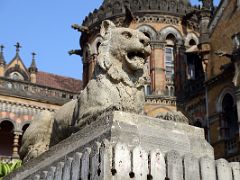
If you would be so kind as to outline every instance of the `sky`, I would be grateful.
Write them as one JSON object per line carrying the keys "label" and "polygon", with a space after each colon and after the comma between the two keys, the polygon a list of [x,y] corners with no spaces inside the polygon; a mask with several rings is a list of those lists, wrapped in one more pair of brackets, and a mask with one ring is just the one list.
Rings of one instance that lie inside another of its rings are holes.
{"label": "sky", "polygon": [[[39,71],[51,72],[52,73],[75,78],[82,79],[82,62],[80,57],[75,55],[69,56],[67,52],[72,49],[79,49],[79,41],[80,33],[72,29],[71,25],[76,23],[81,24],[83,20],[88,13],[99,7],[104,0],[40,0],[36,1],[30,0],[0,0],[0,44],[5,45],[4,56],[7,63],[11,61],[15,55],[15,48],[14,46],[18,41],[22,47],[20,51],[20,55],[26,66],[29,67],[32,59],[31,53],[34,52],[37,54],[35,58]],[[191,0],[191,4],[199,4],[198,0]],[[220,0],[214,0],[215,6]]]}

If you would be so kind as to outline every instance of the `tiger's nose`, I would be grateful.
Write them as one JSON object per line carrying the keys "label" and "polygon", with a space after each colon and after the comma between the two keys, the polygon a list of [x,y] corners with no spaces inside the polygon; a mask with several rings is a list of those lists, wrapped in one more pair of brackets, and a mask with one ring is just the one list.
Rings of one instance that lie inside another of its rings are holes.
{"label": "tiger's nose", "polygon": [[140,39],[140,41],[145,47],[149,45],[150,43],[150,39],[146,36],[142,36]]}

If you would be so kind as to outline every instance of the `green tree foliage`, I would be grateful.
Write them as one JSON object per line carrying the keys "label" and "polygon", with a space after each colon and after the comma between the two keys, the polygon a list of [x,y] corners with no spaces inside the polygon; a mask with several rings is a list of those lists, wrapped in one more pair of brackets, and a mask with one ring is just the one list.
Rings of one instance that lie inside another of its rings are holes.
{"label": "green tree foliage", "polygon": [[22,162],[21,160],[12,160],[12,161],[8,163],[2,162],[0,162],[0,180],[2,180],[2,178],[13,171],[21,166]]}

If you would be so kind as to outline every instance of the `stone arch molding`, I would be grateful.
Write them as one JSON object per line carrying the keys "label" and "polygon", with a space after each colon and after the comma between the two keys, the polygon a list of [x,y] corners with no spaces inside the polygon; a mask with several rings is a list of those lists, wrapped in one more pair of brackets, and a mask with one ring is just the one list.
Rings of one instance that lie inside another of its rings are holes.
{"label": "stone arch molding", "polygon": [[99,34],[91,44],[91,48],[92,50],[91,54],[98,54],[97,44],[100,42],[100,44],[103,40],[102,36]]}
{"label": "stone arch molding", "polygon": [[13,124],[13,130],[14,132],[17,128],[16,122],[12,120],[9,118],[2,118],[4,119],[0,119],[0,125],[3,121],[7,121]]}
{"label": "stone arch molding", "polygon": [[196,42],[196,45],[200,44],[199,43],[199,39],[197,35],[195,33],[191,32],[190,34],[189,32],[185,38],[185,44],[183,44],[187,47],[190,46],[189,43],[192,39]]}
{"label": "stone arch molding", "polygon": [[157,38],[157,32],[154,28],[149,25],[142,25],[138,27],[137,30],[138,30],[144,33],[144,32],[149,34],[150,35],[150,39],[152,40],[156,40]]}
{"label": "stone arch molding", "polygon": [[[83,59],[86,63],[87,60],[90,56],[92,53],[92,52],[90,44],[87,43],[83,49]],[[88,55],[89,57],[87,57]]]}
{"label": "stone arch molding", "polygon": [[20,127],[19,128],[21,131],[22,129],[25,125],[30,125],[31,123],[31,121],[27,121],[23,123],[22,123]]}
{"label": "stone arch molding", "polygon": [[177,41],[178,46],[179,45],[183,45],[183,38],[180,32],[175,28],[171,26],[167,26],[169,27],[166,27],[161,30],[160,30],[159,34],[160,38],[158,39],[162,42],[165,42],[166,41],[166,37],[170,34],[174,35]]}
{"label": "stone arch molding", "polygon": [[216,105],[216,109],[218,113],[222,112],[222,103],[223,99],[226,94],[230,94],[233,98],[234,102],[234,105],[236,105],[236,100],[233,88],[229,87],[227,87],[223,89],[220,94],[217,100]]}

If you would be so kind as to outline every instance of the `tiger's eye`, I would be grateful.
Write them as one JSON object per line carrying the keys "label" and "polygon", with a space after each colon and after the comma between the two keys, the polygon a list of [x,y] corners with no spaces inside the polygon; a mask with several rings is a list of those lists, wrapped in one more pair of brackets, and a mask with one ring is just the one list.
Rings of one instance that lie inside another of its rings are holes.
{"label": "tiger's eye", "polygon": [[126,39],[130,39],[132,36],[133,35],[129,32],[125,31],[121,33]]}

